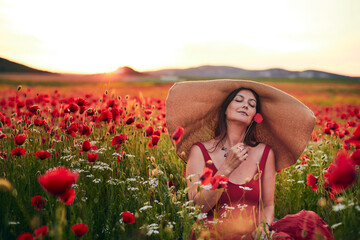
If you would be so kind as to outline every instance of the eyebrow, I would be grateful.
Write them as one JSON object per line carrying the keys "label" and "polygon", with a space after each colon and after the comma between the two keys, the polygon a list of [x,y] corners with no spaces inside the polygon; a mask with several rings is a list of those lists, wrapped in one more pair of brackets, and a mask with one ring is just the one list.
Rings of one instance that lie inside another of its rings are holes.
{"label": "eyebrow", "polygon": [[[237,96],[241,96],[240,97],[244,98],[244,96],[240,94],[235,95]],[[252,100],[256,102],[256,99],[250,98],[249,101]]]}

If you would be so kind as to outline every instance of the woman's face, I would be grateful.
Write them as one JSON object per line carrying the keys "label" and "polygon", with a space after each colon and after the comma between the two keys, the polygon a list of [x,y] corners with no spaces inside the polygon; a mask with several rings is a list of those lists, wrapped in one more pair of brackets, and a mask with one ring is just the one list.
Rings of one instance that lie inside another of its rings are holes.
{"label": "woman's face", "polygon": [[227,121],[241,121],[249,125],[251,122],[256,113],[256,103],[257,105],[256,99],[254,95],[251,91],[247,90],[242,90],[237,93],[237,94],[227,107],[226,112],[225,111]]}

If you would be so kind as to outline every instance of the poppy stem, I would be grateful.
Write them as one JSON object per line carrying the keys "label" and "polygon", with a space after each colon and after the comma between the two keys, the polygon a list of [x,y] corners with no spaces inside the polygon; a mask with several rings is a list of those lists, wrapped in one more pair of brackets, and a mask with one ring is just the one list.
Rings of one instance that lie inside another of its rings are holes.
{"label": "poppy stem", "polygon": [[244,137],[243,137],[242,141],[243,143],[245,139],[247,135],[247,134],[249,131],[254,121],[252,120],[245,133]]}

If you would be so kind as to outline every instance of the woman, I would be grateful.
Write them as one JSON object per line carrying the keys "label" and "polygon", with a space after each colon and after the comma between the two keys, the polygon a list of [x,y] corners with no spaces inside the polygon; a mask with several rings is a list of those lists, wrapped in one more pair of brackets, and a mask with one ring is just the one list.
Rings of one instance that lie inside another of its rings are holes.
{"label": "woman", "polygon": [[[176,144],[177,153],[187,164],[186,171],[188,179],[189,197],[197,205],[201,207],[201,211],[207,214],[205,223],[212,232],[211,238],[233,239],[246,238],[250,239],[256,235],[264,235],[272,223],[274,215],[274,202],[275,172],[294,164],[305,148],[310,137],[315,124],[315,118],[311,110],[296,99],[277,89],[267,85],[251,81],[233,80],[213,80],[209,81],[185,82],[176,84],[170,89],[166,104],[166,116],[169,133],[172,134],[177,126],[183,126],[184,132],[181,141]],[[212,180],[222,178],[222,186],[226,187],[225,180],[227,180],[227,188],[213,191],[206,187],[198,185],[202,175],[203,179],[209,174]],[[263,117],[263,122],[257,125],[253,120],[256,113],[260,113]]]}
{"label": "woman", "polygon": [[[226,98],[221,107],[219,115],[220,117],[218,125],[215,131],[215,138],[209,140],[203,143],[198,142],[191,148],[187,163],[186,174],[195,176],[190,180],[188,180],[189,192],[189,199],[194,201],[195,205],[204,206],[201,211],[207,214],[207,218],[212,220],[215,212],[221,220],[224,215],[228,215],[225,205],[229,206],[232,210],[236,210],[240,213],[231,212],[233,219],[237,219],[239,214],[244,218],[252,219],[254,223],[260,214],[256,211],[252,211],[254,207],[258,207],[259,201],[259,187],[261,186],[263,209],[260,213],[264,215],[265,222],[270,225],[274,215],[275,162],[273,151],[265,144],[256,142],[253,135],[253,131],[249,132],[245,138],[246,131],[253,120],[255,114],[260,112],[260,101],[258,95],[253,90],[245,88],[239,88],[234,91]],[[218,192],[204,189],[197,191],[197,187],[195,183],[199,181],[205,167],[211,169],[215,175],[221,175],[229,178],[228,187],[228,194],[218,194]],[[258,172],[258,163],[259,163],[259,170],[263,172],[257,180],[251,180]],[[220,208],[218,209],[214,206],[220,201]],[[211,164],[205,161],[211,159]],[[203,157],[204,161],[197,161]],[[254,230],[253,227],[245,230]],[[255,125],[253,122],[251,131]],[[259,219],[264,219],[261,215]]]}

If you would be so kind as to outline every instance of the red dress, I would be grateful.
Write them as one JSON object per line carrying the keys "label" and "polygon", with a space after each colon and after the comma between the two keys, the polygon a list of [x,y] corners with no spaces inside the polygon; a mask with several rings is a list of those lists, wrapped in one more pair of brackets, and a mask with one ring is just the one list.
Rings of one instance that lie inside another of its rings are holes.
{"label": "red dress", "polygon": [[[217,230],[224,230],[225,233],[219,238],[224,239],[239,239],[239,235],[229,234],[230,230],[223,228],[225,226],[239,230],[243,234],[242,239],[251,239],[251,236],[243,236],[250,233],[255,229],[255,225],[258,221],[259,217],[259,204],[261,195],[260,186],[262,177],[262,173],[264,170],[269,151],[271,147],[266,144],[258,169],[252,179],[247,183],[239,185],[229,181],[227,185],[227,190],[223,192],[217,204],[207,213],[207,217],[204,223],[211,229],[214,225],[214,215],[216,219],[223,223],[219,225]],[[213,170],[213,177],[218,170],[214,164],[209,164],[208,161],[212,159],[203,144],[197,141],[196,145],[199,146],[202,152],[206,166],[212,170]],[[190,239],[195,239],[194,233]]]}
{"label": "red dress", "polygon": [[[249,182],[239,185],[228,181],[227,190],[223,192],[217,204],[207,213],[207,217],[204,222],[209,231],[209,235],[206,235],[204,239],[221,239],[225,240],[246,239],[253,239],[251,233],[259,222],[259,209],[261,209],[260,201],[261,197],[261,187],[260,187],[262,176],[268,156],[269,151],[271,147],[266,145],[257,171],[254,176]],[[303,210],[293,215],[287,215],[283,218],[273,223],[271,227],[277,232],[273,237],[276,239],[300,239],[307,240],[316,239],[320,235],[322,239],[333,240],[334,238],[329,227],[315,212]],[[207,167],[213,170],[213,176],[217,173],[217,169],[214,164],[209,164],[208,161],[212,159],[203,144],[199,142],[195,144],[200,147]],[[197,239],[193,230],[190,239]],[[217,221],[219,224],[214,221],[214,215]],[[235,229],[238,232],[234,233]]]}

